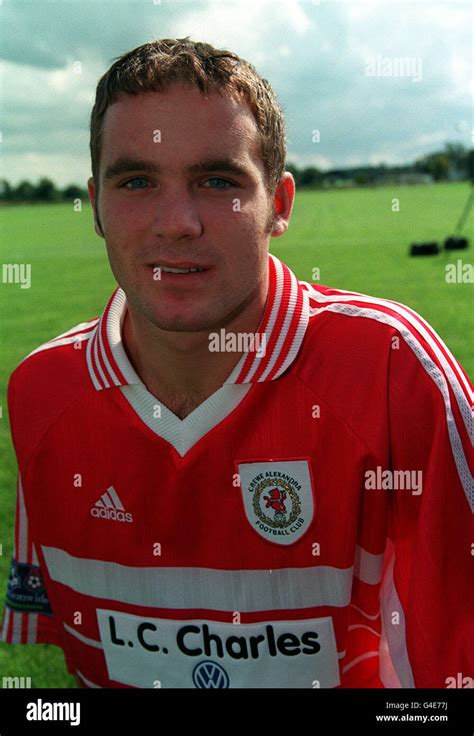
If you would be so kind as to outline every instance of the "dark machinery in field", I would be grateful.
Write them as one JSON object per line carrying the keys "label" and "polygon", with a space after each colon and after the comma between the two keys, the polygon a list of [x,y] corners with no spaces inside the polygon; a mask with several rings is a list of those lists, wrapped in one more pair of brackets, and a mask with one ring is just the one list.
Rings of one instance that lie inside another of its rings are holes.
{"label": "dark machinery in field", "polygon": [[[469,160],[470,178],[471,186],[470,191],[461,214],[455,226],[455,234],[447,237],[444,242],[444,249],[448,251],[466,249],[469,245],[469,239],[461,235],[466,221],[474,203],[474,151],[470,151]],[[411,244],[409,254],[413,256],[422,255],[431,255],[438,254],[441,249],[440,245],[434,240],[429,242],[415,242]]]}

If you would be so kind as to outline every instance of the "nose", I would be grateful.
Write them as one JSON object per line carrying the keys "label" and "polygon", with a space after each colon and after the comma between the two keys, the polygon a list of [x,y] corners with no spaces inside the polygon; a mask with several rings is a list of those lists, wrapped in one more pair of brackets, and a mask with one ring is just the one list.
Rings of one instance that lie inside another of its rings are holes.
{"label": "nose", "polygon": [[198,238],[202,232],[202,224],[197,204],[191,193],[183,187],[174,187],[160,192],[154,215],[152,226],[153,234],[171,241],[183,238]]}

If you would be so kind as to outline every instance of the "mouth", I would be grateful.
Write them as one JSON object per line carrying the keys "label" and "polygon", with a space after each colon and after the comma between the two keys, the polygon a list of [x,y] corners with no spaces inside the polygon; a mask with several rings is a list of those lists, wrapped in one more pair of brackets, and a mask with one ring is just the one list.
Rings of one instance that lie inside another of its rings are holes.
{"label": "mouth", "polygon": [[183,263],[170,265],[157,262],[149,265],[152,270],[154,280],[162,281],[189,282],[202,279],[212,268],[191,263]]}
{"label": "mouth", "polygon": [[207,269],[205,269],[202,267],[191,267],[187,268],[179,267],[171,267],[158,264],[154,264],[154,267],[166,273],[189,273],[202,272]]}

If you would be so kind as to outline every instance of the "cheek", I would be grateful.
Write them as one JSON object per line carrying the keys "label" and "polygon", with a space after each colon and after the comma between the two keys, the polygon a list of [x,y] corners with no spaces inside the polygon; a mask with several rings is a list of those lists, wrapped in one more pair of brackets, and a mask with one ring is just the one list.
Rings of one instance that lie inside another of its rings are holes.
{"label": "cheek", "polygon": [[143,212],[122,202],[118,205],[109,203],[101,210],[101,218],[106,238],[108,242],[109,251],[113,251],[118,254],[120,252],[124,254],[128,251],[132,251],[140,241],[143,234],[148,230],[143,216]]}
{"label": "cheek", "polygon": [[254,262],[258,257],[259,252],[266,249],[268,240],[266,236],[266,222],[268,215],[267,213],[257,213],[253,212],[249,213],[242,212],[234,217],[235,219],[227,229],[228,237],[238,243],[237,256],[241,257],[244,252],[251,257]]}
{"label": "cheek", "polygon": [[247,206],[243,206],[240,215],[246,227],[252,230],[255,239],[260,239],[265,237],[268,233],[269,222],[272,218],[272,202],[263,194],[261,194]]}
{"label": "cheek", "polygon": [[225,232],[228,238],[235,240],[241,239],[243,248],[249,243],[254,243],[259,240],[265,235],[267,222],[270,214],[268,205],[264,202],[260,202],[256,203],[255,201],[243,202],[236,197],[235,202],[232,200],[224,206],[220,207],[217,212],[215,208],[207,213],[205,222],[217,230]]}

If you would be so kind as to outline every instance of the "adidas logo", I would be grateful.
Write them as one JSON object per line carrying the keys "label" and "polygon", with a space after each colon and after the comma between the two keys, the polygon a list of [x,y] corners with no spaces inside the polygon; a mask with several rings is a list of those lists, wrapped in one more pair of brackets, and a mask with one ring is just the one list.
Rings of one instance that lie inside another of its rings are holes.
{"label": "adidas logo", "polygon": [[112,485],[107,490],[95,504],[91,509],[91,515],[97,518],[109,519],[115,521],[124,522],[133,523],[133,517],[131,513],[126,512],[122,503],[116,491]]}

